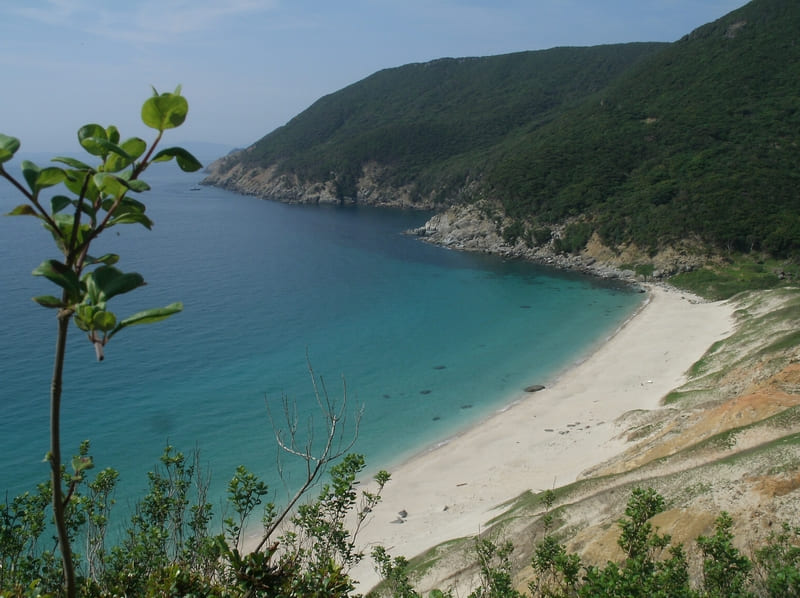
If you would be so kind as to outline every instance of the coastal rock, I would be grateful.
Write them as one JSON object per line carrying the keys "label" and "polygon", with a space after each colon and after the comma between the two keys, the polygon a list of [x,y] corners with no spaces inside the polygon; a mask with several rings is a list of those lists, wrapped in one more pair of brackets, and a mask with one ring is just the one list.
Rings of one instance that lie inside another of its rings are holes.
{"label": "coastal rock", "polygon": [[283,173],[274,164],[266,168],[249,164],[245,166],[243,162],[236,163],[242,152],[250,152],[249,148],[221,158],[210,164],[202,184],[224,188],[238,193],[286,203],[329,205],[364,205],[421,209],[434,209],[434,201],[415,192],[411,185],[398,187],[391,184],[388,179],[390,173],[388,168],[373,164],[364,165],[361,176],[354,186],[355,194],[348,195],[340,190],[340,180],[334,172],[327,181],[305,181],[293,174]]}
{"label": "coastal rock", "polygon": [[528,393],[534,393],[542,390],[546,387],[543,385],[530,385],[525,388],[524,391]]}
{"label": "coastal rock", "polygon": [[[525,259],[552,267],[579,272],[606,279],[617,279],[629,282],[649,282],[666,278],[674,274],[693,270],[701,266],[704,258],[689,241],[685,241],[679,246],[665,248],[653,255],[634,246],[626,246],[613,249],[606,247],[596,233],[589,240],[585,248],[578,254],[568,254],[557,251],[557,243],[569,222],[554,225],[549,240],[539,245],[530,246],[520,237],[513,245],[504,238],[502,231],[513,224],[512,220],[504,216],[501,207],[486,200],[473,203],[455,205],[433,216],[421,227],[412,230],[407,233],[418,236],[424,241],[454,249],[494,254],[510,259]],[[629,264],[637,264],[633,270]]]}

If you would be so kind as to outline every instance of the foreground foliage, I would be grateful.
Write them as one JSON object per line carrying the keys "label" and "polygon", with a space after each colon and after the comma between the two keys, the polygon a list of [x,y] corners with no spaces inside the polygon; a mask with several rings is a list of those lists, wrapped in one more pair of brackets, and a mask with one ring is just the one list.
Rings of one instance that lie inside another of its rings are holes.
{"label": "foreground foliage", "polygon": [[[617,542],[625,557],[619,562],[609,561],[603,566],[584,564],[578,554],[568,553],[562,540],[552,535],[554,492],[548,491],[543,495],[545,533],[536,545],[530,563],[534,578],[525,588],[515,585],[510,557],[514,549],[510,543],[482,537],[475,540],[474,555],[478,571],[476,584],[468,598],[521,598],[525,596],[548,598],[652,598],[684,598],[781,597],[800,596],[800,528],[784,524],[779,532],[772,532],[750,557],[734,546],[733,521],[724,511],[717,517],[712,535],[698,537],[694,546],[686,547],[672,543],[669,535],[657,533],[649,519],[665,509],[665,499],[652,489],[635,488],[631,493],[622,519],[618,522],[620,533]],[[374,595],[409,598],[422,596],[412,587],[410,562],[401,557],[391,558],[385,550],[379,548],[374,555],[385,582]],[[690,578],[689,558],[693,554],[703,565],[700,579]],[[436,590],[430,593],[431,598],[453,598],[455,592]]]}
{"label": "foreground foliage", "polygon": [[[197,171],[202,165],[184,148],[172,147],[156,151],[166,130],[181,126],[188,115],[188,102],[180,93],[180,86],[172,93],[154,93],[141,107],[141,122],[158,133],[151,144],[138,137],[123,139],[117,127],[92,123],[82,126],[76,134],[80,147],[99,165],[91,165],[72,157],[62,156],[51,160],[58,165],[43,168],[28,160],[21,162],[22,181],[6,171],[5,164],[13,158],[21,145],[17,138],[0,133],[0,177],[8,181],[26,200],[12,210],[10,216],[33,216],[49,232],[62,258],[45,260],[33,271],[34,275],[44,277],[58,287],[59,296],[46,295],[33,298],[41,306],[56,310],[57,333],[50,397],[50,447],[45,459],[51,470],[50,492],[58,547],[61,556],[66,593],[69,598],[76,596],[75,564],[72,559],[72,523],[69,519],[70,503],[75,499],[74,490],[83,480],[85,472],[93,467],[92,459],[84,450],[71,461],[72,473],[64,469],[61,452],[61,411],[66,348],[70,321],[85,334],[94,347],[98,361],[103,360],[106,344],[121,331],[130,326],[158,322],[182,310],[182,304],[177,302],[161,308],[142,310],[121,320],[108,306],[109,300],[144,286],[145,280],[139,273],[121,271],[116,266],[121,256],[111,253],[96,257],[90,253],[95,240],[108,229],[125,224],[139,224],[149,229],[152,225],[144,203],[130,197],[151,189],[140,177],[152,163],[175,160],[183,171]],[[67,194],[54,194],[47,203],[43,194],[55,189]]]}
{"label": "foreground foliage", "polygon": [[[81,483],[69,512],[70,536],[86,548],[85,555],[75,554],[80,596],[211,596],[230,598],[250,596],[277,597],[360,597],[349,569],[365,557],[355,546],[359,526],[380,498],[380,491],[389,478],[384,471],[377,476],[377,492],[356,491],[357,478],[365,466],[363,456],[350,454],[330,470],[330,482],[291,516],[291,523],[262,550],[247,552],[241,549],[243,525],[252,517],[259,517],[265,530],[276,515],[275,505],[263,502],[268,488],[244,468],[238,468],[228,486],[228,507],[232,513],[215,534],[211,504],[205,501],[203,478],[195,462],[168,446],[149,478],[148,492],[139,502],[118,544],[109,547],[104,543],[116,474],[111,469],[98,473],[92,481]],[[472,552],[479,572],[469,598],[576,597],[677,597],[696,598],[800,596],[800,527],[783,526],[749,557],[734,546],[733,521],[724,511],[717,517],[712,535],[698,537],[694,547],[671,544],[671,538],[655,530],[649,520],[665,508],[664,498],[651,489],[633,489],[620,524],[618,543],[624,552],[624,560],[600,566],[583,565],[579,556],[567,552],[563,543],[549,532],[554,493],[545,493],[545,535],[537,542],[530,565],[535,576],[525,589],[515,586],[511,544],[484,537],[476,538]],[[37,493],[22,495],[0,507],[0,596],[19,598],[63,594],[60,563],[46,541],[47,488],[43,485]],[[391,556],[384,547],[373,548],[372,557],[384,581],[369,597],[421,598],[411,578],[409,560]],[[702,578],[690,580],[687,556],[694,551],[702,561]],[[454,590],[433,590],[430,598],[454,598]]]}
{"label": "foreground foliage", "polygon": [[[245,530],[258,540],[282,512],[265,500],[269,488],[243,467],[238,467],[228,485],[227,502],[229,515],[219,523],[206,496],[207,479],[199,469],[197,461],[167,445],[156,468],[148,474],[148,493],[139,500],[117,543],[106,542],[117,472],[109,468],[76,483],[65,514],[76,571],[76,589],[79,596],[216,596],[221,597],[260,596],[351,596],[356,588],[348,570],[365,556],[355,547],[359,526],[379,500],[381,491],[390,476],[380,471],[375,492],[355,489],[366,462],[362,455],[348,454],[330,469],[330,481],[321,488],[318,495],[295,510],[282,530],[269,533],[262,549],[243,548]],[[35,493],[26,493],[0,506],[0,595],[5,597],[64,596],[63,566],[49,537],[53,530],[48,523],[49,484],[42,484]],[[356,515],[354,530],[348,528],[348,517]],[[88,443],[82,444],[79,456],[87,456]],[[260,525],[247,525],[251,518],[260,519]]]}

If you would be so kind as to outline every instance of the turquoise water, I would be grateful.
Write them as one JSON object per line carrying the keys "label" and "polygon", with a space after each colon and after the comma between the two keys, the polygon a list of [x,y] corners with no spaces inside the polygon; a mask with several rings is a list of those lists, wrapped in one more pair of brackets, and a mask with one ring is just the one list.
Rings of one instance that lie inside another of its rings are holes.
{"label": "turquoise water", "polygon": [[[307,358],[335,403],[341,404],[346,383],[350,434],[357,409],[364,408],[355,450],[365,454],[371,467],[385,467],[446,438],[510,403],[526,385],[548,382],[622,324],[641,302],[642,295],[615,284],[492,257],[448,251],[399,233],[423,223],[428,215],[394,210],[292,206],[239,196],[214,188],[191,189],[202,175],[188,175],[163,167],[146,178],[155,189],[145,196],[156,225],[152,231],[130,226],[113,229],[95,253],[113,251],[122,254],[121,269],[142,272],[149,285],[115,301],[118,315],[183,300],[184,312],[160,324],[125,330],[106,347],[106,361],[97,363],[91,346],[73,327],[69,344],[63,418],[65,453],[70,454],[82,439],[89,438],[98,467],[113,466],[122,473],[117,501],[127,505],[146,485],[145,472],[154,464],[167,441],[184,452],[200,449],[201,462],[211,473],[211,494],[217,503],[235,467],[242,463],[268,481],[280,500],[286,491],[277,476],[275,440],[269,414],[280,419],[283,396],[296,406],[302,423],[315,409]],[[29,274],[44,258],[55,257],[47,235],[31,217],[0,219],[0,284],[4,313],[0,325],[0,490],[12,495],[30,489],[49,474],[41,459],[47,450],[48,396],[55,331],[54,313],[31,303],[30,296],[54,293],[48,282]],[[18,202],[9,185],[0,181],[0,211],[6,213]],[[290,486],[300,476],[291,462],[283,459]]]}

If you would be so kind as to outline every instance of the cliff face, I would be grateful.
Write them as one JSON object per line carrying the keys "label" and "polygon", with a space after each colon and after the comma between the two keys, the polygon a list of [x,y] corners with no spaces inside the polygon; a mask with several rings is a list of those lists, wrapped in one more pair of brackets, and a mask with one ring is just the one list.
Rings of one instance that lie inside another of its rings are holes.
{"label": "cliff face", "polygon": [[320,181],[304,181],[294,174],[281,173],[275,164],[266,167],[249,165],[226,157],[215,161],[208,168],[208,176],[203,180],[203,184],[213,185],[243,194],[286,203],[309,204],[348,205],[357,203],[362,205],[430,210],[436,206],[430,197],[422,197],[412,191],[412,186],[395,186],[387,182],[387,170],[375,163],[369,163],[364,166],[355,186],[355,194],[348,195],[342,192],[335,179]]}
{"label": "cliff face", "polygon": [[445,211],[435,215],[422,227],[408,232],[425,241],[453,249],[488,253],[514,259],[526,259],[545,265],[582,272],[604,278],[617,278],[630,281],[641,280],[644,276],[637,273],[635,266],[645,264],[652,266],[652,271],[647,274],[647,279],[663,279],[680,272],[690,271],[702,265],[706,260],[689,241],[677,246],[664,247],[655,255],[647,253],[632,245],[612,249],[604,245],[596,234],[591,237],[585,247],[577,254],[569,254],[558,250],[557,243],[564,236],[567,223],[552,228],[550,238],[537,245],[530,245],[520,238],[511,243],[503,236],[502,231],[512,224],[511,220],[487,202],[480,202],[473,204],[452,206]]}

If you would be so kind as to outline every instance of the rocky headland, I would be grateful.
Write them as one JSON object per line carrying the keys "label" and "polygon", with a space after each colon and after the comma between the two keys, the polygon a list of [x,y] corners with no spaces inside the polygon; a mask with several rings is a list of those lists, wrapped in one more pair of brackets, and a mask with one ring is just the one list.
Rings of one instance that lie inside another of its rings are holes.
{"label": "rocky headland", "polygon": [[[520,238],[512,244],[508,242],[500,232],[512,223],[510,219],[497,215],[499,211],[488,202],[478,202],[471,204],[454,205],[430,218],[423,226],[408,232],[418,236],[424,241],[459,250],[489,253],[512,259],[527,259],[544,265],[581,272],[603,278],[631,281],[659,281],[680,272],[689,271],[701,266],[708,256],[700,255],[688,241],[681,247],[668,247],[651,256],[633,245],[613,249],[603,244],[596,234],[592,236],[584,249],[573,255],[556,250],[556,242],[564,232],[567,223],[553,227],[550,240],[533,247]],[[639,268],[646,265],[646,269]]]}
{"label": "rocky headland", "polygon": [[276,164],[267,167],[251,165],[239,160],[240,155],[253,150],[248,148],[215,161],[207,169],[208,174],[202,183],[227,189],[242,194],[285,203],[320,205],[361,205],[429,210],[434,209],[434,202],[413,192],[411,186],[394,186],[387,182],[387,170],[375,163],[365,165],[356,186],[355,195],[344,195],[337,187],[336,180],[318,181],[301,180],[297,175],[280,172]]}

